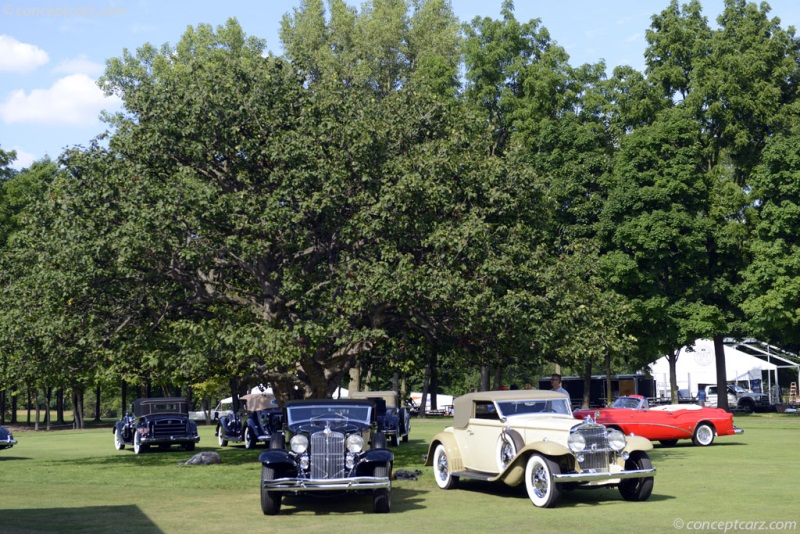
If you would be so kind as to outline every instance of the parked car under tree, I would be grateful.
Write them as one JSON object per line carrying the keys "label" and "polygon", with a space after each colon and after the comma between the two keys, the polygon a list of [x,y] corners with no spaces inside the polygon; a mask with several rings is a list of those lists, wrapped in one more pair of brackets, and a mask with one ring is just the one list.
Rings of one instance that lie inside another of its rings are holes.
{"label": "parked car under tree", "polygon": [[243,442],[246,449],[252,449],[258,442],[269,443],[273,435],[281,431],[282,427],[282,411],[278,406],[274,395],[262,393],[242,395],[239,399],[241,403],[239,412],[226,413],[218,417],[216,433],[220,447],[225,447],[230,442]]}
{"label": "parked car under tree", "polygon": [[284,433],[276,434],[271,441],[269,449],[261,453],[258,460],[262,464],[261,487],[261,506],[264,514],[273,515],[280,513],[283,494],[301,494],[352,492],[372,494],[374,512],[385,513],[391,510],[391,474],[394,456],[387,448],[386,436],[377,430],[376,414],[373,403],[368,400],[335,399],[289,401],[284,408]]}
{"label": "parked car under tree", "polygon": [[135,454],[139,454],[154,446],[164,450],[173,445],[178,445],[187,451],[192,451],[200,439],[195,421],[190,420],[188,414],[188,404],[186,398],[174,397],[161,397],[157,398],[142,398],[135,400],[132,404],[130,412],[126,412],[113,428],[115,449],[122,450],[127,445],[132,446]]}
{"label": "parked car under tree", "polygon": [[433,437],[426,459],[426,465],[432,466],[436,483],[442,489],[448,490],[456,487],[461,479],[498,481],[514,487],[524,482],[530,499],[536,507],[551,507],[555,505],[562,490],[601,487],[617,487],[623,498],[632,501],[645,501],[651,495],[655,472],[647,453],[653,447],[649,440],[638,436],[627,437],[617,430],[609,429],[592,421],[578,422],[572,416],[567,396],[553,391],[531,390],[514,390],[472,393],[454,399],[454,424]]}
{"label": "parked car under tree", "polygon": [[400,405],[400,395],[394,391],[373,391],[355,392],[351,391],[348,397],[354,399],[369,399],[375,404],[378,430],[386,435],[391,446],[398,446],[400,441],[407,442],[409,438],[411,413],[408,408]]}

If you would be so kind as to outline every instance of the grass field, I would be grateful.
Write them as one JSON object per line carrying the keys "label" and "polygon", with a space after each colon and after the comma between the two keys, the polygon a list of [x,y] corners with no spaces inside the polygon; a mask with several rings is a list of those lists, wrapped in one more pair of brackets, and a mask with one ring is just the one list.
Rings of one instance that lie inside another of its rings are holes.
{"label": "grass field", "polygon": [[45,532],[155,533],[344,532],[419,533],[438,532],[646,532],[701,531],[705,532],[800,531],[800,511],[794,491],[800,472],[800,416],[784,414],[761,414],[736,417],[736,425],[745,429],[745,434],[718,438],[713,446],[699,449],[686,440],[672,448],[655,447],[650,456],[658,471],[651,499],[641,503],[624,502],[616,490],[580,490],[566,493],[554,509],[537,509],[530,503],[523,487],[511,488],[498,484],[463,481],[459,489],[444,492],[435,486],[430,469],[421,465],[429,439],[449,423],[449,419],[413,420],[410,441],[395,449],[395,469],[423,470],[419,480],[398,480],[393,483],[392,510],[388,515],[371,513],[371,499],[365,495],[334,498],[285,498],[281,516],[267,517],[261,513],[259,495],[260,464],[256,461],[260,450],[248,451],[238,445],[219,449],[211,426],[201,425],[199,450],[216,450],[222,455],[222,465],[178,466],[193,454],[174,448],[168,452],[150,452],[136,457],[129,448],[116,452],[110,427],[79,431],[17,432],[18,446],[0,453],[0,533]]}

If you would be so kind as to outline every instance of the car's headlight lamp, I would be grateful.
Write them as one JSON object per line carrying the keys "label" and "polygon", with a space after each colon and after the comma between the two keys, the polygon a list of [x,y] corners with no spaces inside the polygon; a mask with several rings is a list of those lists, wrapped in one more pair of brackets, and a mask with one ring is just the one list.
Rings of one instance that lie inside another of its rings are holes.
{"label": "car's headlight lamp", "polygon": [[625,448],[626,444],[626,440],[624,434],[618,430],[614,429],[609,429],[607,435],[608,443],[610,447],[614,450],[618,452]]}
{"label": "car's headlight lamp", "polygon": [[291,450],[295,453],[300,454],[307,452],[309,442],[307,437],[301,434],[297,434],[291,438],[290,443]]}
{"label": "car's headlight lamp", "polygon": [[356,434],[351,434],[346,441],[346,448],[349,452],[354,453],[358,453],[362,451],[364,446],[364,439],[360,435]]}
{"label": "car's headlight lamp", "polygon": [[586,441],[583,435],[577,432],[574,432],[569,435],[568,440],[568,445],[570,450],[574,453],[582,452],[586,446]]}

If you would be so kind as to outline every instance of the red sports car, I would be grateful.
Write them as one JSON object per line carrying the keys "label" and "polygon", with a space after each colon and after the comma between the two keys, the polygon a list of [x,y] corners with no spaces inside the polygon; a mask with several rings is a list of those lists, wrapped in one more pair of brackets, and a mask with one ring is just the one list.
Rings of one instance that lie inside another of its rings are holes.
{"label": "red sports car", "polygon": [[583,419],[589,416],[605,426],[618,429],[627,435],[632,434],[644,437],[654,441],[658,441],[664,446],[674,446],[679,439],[691,439],[696,446],[707,446],[713,443],[715,436],[723,436],[743,433],[743,429],[736,427],[733,423],[733,415],[723,409],[702,407],[690,404],[675,404],[650,407],[647,398],[639,395],[630,395],[618,398],[609,408],[593,409],[578,409],[573,412],[574,418]]}

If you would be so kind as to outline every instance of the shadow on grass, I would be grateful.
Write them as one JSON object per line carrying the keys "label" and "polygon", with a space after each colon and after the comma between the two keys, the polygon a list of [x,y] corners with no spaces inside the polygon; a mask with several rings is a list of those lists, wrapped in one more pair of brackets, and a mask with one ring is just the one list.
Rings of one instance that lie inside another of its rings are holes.
{"label": "shadow on grass", "polygon": [[[566,508],[590,505],[601,505],[608,502],[624,500],[616,487],[583,487],[585,488],[561,489],[561,495],[555,506],[559,508]],[[467,479],[460,479],[457,491],[464,491],[479,494],[485,494],[500,498],[517,499],[530,502],[527,493],[524,483],[514,487],[501,483]],[[660,494],[656,492],[658,485],[656,476],[655,481],[654,493],[649,497],[648,501],[664,502],[675,499],[673,495]]]}
{"label": "shadow on grass", "polygon": [[[319,515],[373,514],[373,498],[371,492],[319,492],[300,495],[288,494],[283,496],[283,504],[280,514],[289,516],[297,514],[306,514],[310,512]],[[416,510],[424,509],[422,495],[428,492],[407,488],[393,488],[391,495],[392,504],[391,509],[392,514]]]}
{"label": "shadow on grass", "polygon": [[[185,451],[177,447],[161,450],[154,448],[136,455],[131,448],[127,447],[120,451],[115,451],[106,456],[60,460],[61,463],[68,463],[86,465],[115,466],[161,466],[176,465],[186,461],[196,454],[206,451],[219,452],[222,465],[237,465],[258,464],[258,456],[264,450],[258,448],[250,450],[235,448],[198,447],[193,451]],[[185,466],[189,468],[195,466]]]}
{"label": "shadow on grass", "polygon": [[27,533],[32,532],[51,533],[75,531],[86,532],[108,532],[110,525],[122,525],[124,531],[131,531],[157,534],[162,532],[135,504],[125,506],[103,506],[72,508],[52,508],[6,509],[2,510],[2,525],[0,529],[5,534]]}

